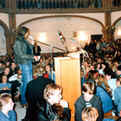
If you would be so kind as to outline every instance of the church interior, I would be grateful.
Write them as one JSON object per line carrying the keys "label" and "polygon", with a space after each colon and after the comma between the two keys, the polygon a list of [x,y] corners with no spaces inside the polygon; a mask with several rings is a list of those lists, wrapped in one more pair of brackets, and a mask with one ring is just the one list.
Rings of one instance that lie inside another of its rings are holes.
{"label": "church interior", "polygon": [[[85,94],[85,82],[88,86],[88,84],[93,81],[95,86],[95,95],[101,99],[102,108],[103,112],[103,119],[89,120],[92,121],[101,121],[103,120],[120,121],[121,119],[121,53],[121,0],[0,0],[0,81],[0,96],[3,90],[12,92],[12,97],[15,107],[15,111],[17,116],[16,120],[2,120],[0,113],[0,121],[31,121],[23,118],[26,114],[28,105],[21,105],[21,85],[24,85],[20,79],[24,72],[21,68],[22,63],[16,63],[16,59],[20,53],[23,58],[22,54],[33,54],[29,51],[28,53],[22,53],[24,46],[18,51],[18,50],[21,45],[16,45],[16,41],[19,37],[18,36],[20,33],[22,36],[21,28],[24,27],[29,29],[29,34],[27,38],[37,44],[33,44],[34,52],[32,57],[36,60],[33,60],[32,65],[33,70],[30,71],[33,73],[31,80],[36,80],[40,77],[47,78],[53,80],[58,85],[62,87],[63,91],[63,98],[68,102],[68,106],[71,111],[71,121],[90,121],[88,120],[82,120],[77,109],[76,105],[81,97],[83,98]],[[105,90],[111,99],[112,106],[110,110],[105,111],[108,107],[105,102],[109,102],[106,97],[103,92],[98,93],[100,87]],[[2,88],[3,86],[3,75],[7,76],[7,83],[13,84],[17,79],[17,87],[12,86],[12,89],[8,89],[9,87]],[[49,120],[40,120],[43,121],[70,121],[59,119],[53,120],[47,119]],[[39,47],[38,53],[36,56],[37,47]],[[16,91],[17,94],[13,95],[13,91]],[[8,67],[8,74],[5,73]],[[99,115],[98,118],[102,114],[98,111]],[[119,89],[120,88],[119,92],[115,92]],[[119,82],[120,80],[120,84],[116,84]],[[2,112],[1,107],[0,112]],[[92,86],[90,90],[92,90]]]}

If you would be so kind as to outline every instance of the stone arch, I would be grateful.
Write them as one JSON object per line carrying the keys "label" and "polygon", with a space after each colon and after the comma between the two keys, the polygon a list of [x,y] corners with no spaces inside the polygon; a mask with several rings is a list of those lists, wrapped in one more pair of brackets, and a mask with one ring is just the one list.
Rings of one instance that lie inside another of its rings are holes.
{"label": "stone arch", "polygon": [[104,28],[104,27],[103,23],[96,19],[89,17],[77,15],[55,15],[53,16],[46,16],[33,18],[22,23],[16,28],[20,28],[19,27],[26,24],[32,21],[35,21],[39,19],[44,19],[53,18],[66,17],[72,17],[79,18],[83,18],[94,21],[100,24],[103,30]]}
{"label": "stone arch", "polygon": [[104,24],[100,21],[94,18],[84,16],[76,15],[51,15],[53,16],[48,16],[36,17],[25,21],[18,25],[17,28],[18,29],[22,26],[23,26],[29,23],[34,22],[38,20],[42,20],[46,21],[46,19],[60,18],[77,18],[79,22],[80,20],[81,22],[81,19],[89,20],[94,22],[98,24],[101,28],[102,30],[101,29],[102,33],[103,34],[104,34],[103,31],[105,29]]}
{"label": "stone arch", "polygon": [[112,25],[113,26],[115,26],[121,19],[121,18],[120,16],[117,20],[116,19]]}

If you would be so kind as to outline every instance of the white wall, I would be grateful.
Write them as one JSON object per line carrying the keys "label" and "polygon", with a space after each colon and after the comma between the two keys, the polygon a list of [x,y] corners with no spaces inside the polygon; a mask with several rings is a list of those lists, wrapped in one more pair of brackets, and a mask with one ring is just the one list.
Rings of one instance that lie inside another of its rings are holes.
{"label": "white wall", "polygon": [[4,22],[8,27],[9,29],[9,23],[8,14],[2,13],[0,13],[0,20]]}
{"label": "white wall", "polygon": [[57,15],[77,15],[89,17],[96,19],[102,22],[103,24],[104,22],[104,13],[83,13],[79,14],[24,14],[26,15],[22,14],[17,14],[16,17],[16,24],[17,26],[21,24],[23,22],[29,20],[33,18],[45,16],[50,16],[54,15],[52,16]]}
{"label": "white wall", "polygon": [[[34,38],[38,40],[39,33],[44,32],[46,33],[47,37],[47,39],[43,41],[41,40],[42,42],[50,44],[50,48],[45,46],[42,46],[42,52],[46,50],[46,52],[50,51],[51,50],[53,46],[63,49],[64,49],[64,46],[60,40],[58,34],[57,35],[58,31],[59,31],[63,32],[64,36],[66,39],[66,45],[68,45],[68,49],[71,50],[77,47],[80,43],[77,39],[73,38],[73,32],[83,31],[86,32],[88,41],[90,40],[91,33],[92,34],[102,34],[102,29],[100,24],[94,21],[87,19],[82,18],[78,18],[74,17],[75,18],[69,17],[58,17],[56,18],[51,18],[41,19],[34,21],[31,22],[25,25],[26,26],[30,28],[31,32],[31,33],[34,37]],[[60,15],[60,14],[34,14],[32,15],[18,15],[16,16],[17,20],[17,26],[21,24],[23,22],[29,20],[33,18],[45,16],[49,16]],[[88,17],[93,18],[100,21],[100,22],[104,23],[104,14],[102,13],[97,13],[99,14],[93,13],[88,13],[84,14],[61,14],[62,15],[76,15]],[[84,42],[83,43],[82,41],[81,46],[84,46]]]}
{"label": "white wall", "polygon": [[5,55],[7,53],[6,46],[6,40],[4,28],[1,26],[0,27],[0,55]]}
{"label": "white wall", "polygon": [[111,17],[111,21],[112,25],[120,16],[121,18],[121,11],[117,11],[119,12],[112,12]]}
{"label": "white wall", "polygon": [[[60,18],[52,18],[44,19],[33,21],[25,25],[26,26],[30,28],[32,34],[36,40],[39,40],[39,33],[46,33],[46,37],[48,37],[44,40],[41,40],[42,36],[40,39],[40,41],[62,49],[64,48],[64,46],[58,35],[58,31],[61,31],[66,39],[66,45],[68,45],[68,49],[71,50],[72,50],[74,46],[79,46],[80,43],[83,47],[84,42],[82,43],[76,38],[73,37],[73,33],[76,32],[82,31],[86,33],[88,37],[87,36],[87,41],[89,41],[92,34],[102,34],[102,29],[101,25],[97,23],[94,21],[82,18],[74,18],[66,17],[62,17]],[[46,49],[47,52],[47,48],[42,48],[43,52]]]}
{"label": "white wall", "polygon": [[[88,36],[88,40],[90,40],[90,35],[93,34],[102,34],[102,30],[101,25],[94,21],[82,18],[75,18],[65,17],[67,18],[62,17],[60,18],[54,18],[42,19],[31,22],[25,25],[31,29],[31,34],[35,37],[33,38],[38,39],[39,33],[40,32],[45,32],[47,36],[47,39],[42,42],[44,42],[50,44],[50,47],[40,45],[42,46],[42,51],[49,51],[51,50],[53,46],[55,46],[59,48],[64,49],[64,46],[60,40],[57,33],[59,32],[57,31],[62,31],[66,39],[67,44],[69,49],[71,50],[74,46],[79,46],[80,42],[76,41],[78,40],[74,38],[72,38],[73,34],[73,32],[84,31]],[[79,13],[77,14],[17,14],[16,17],[16,25],[17,27],[22,23],[33,18],[47,16],[64,15],[75,15],[88,17],[93,18],[103,23],[103,24],[105,23],[104,18],[104,13]],[[111,23],[112,23],[120,17],[121,13],[121,11],[117,12],[113,12],[111,15]],[[0,19],[6,23],[8,25],[9,25],[8,18],[8,16],[9,15],[0,13]],[[80,44],[83,46],[83,43]]]}

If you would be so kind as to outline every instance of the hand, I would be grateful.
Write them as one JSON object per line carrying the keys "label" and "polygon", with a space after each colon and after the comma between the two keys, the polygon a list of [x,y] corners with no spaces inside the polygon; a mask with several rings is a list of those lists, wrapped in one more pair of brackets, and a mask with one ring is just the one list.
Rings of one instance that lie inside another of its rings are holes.
{"label": "hand", "polygon": [[35,61],[38,61],[39,60],[38,56],[34,56]]}
{"label": "hand", "polygon": [[67,101],[63,100],[61,100],[60,103],[61,106],[65,108],[68,108],[68,104]]}
{"label": "hand", "polygon": [[40,56],[38,56],[38,62],[40,60]]}

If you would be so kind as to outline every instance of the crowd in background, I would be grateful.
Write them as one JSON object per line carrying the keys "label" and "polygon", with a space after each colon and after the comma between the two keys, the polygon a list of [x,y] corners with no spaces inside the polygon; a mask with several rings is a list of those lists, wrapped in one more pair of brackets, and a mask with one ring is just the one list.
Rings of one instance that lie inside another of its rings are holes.
{"label": "crowd in background", "polygon": [[[76,121],[80,121],[84,119],[84,116],[81,115],[83,111],[87,110],[89,110],[84,108],[94,107],[98,112],[97,116],[98,118],[97,119],[101,121],[108,115],[113,117],[115,114],[117,117],[121,117],[121,95],[120,97],[121,89],[121,40],[119,39],[115,41],[111,42],[106,42],[102,39],[97,41],[92,39],[91,43],[87,44],[84,48],[88,54],[88,57],[84,57],[80,58],[81,76],[82,96],[79,97],[75,103],[75,119]],[[14,55],[12,56],[1,56],[0,59],[0,93],[3,94],[4,92],[12,95],[11,99],[15,102],[19,100],[20,101],[21,90],[22,82],[22,74],[21,70],[17,64],[15,62]],[[33,62],[33,79],[37,81],[38,77],[42,77],[53,80],[56,84],[53,59],[51,55],[46,55],[46,54],[41,56],[40,60],[37,63]],[[12,115],[16,115],[14,111]],[[82,62],[81,59],[85,59]],[[67,120],[70,120],[69,116]],[[110,120],[115,120],[113,119],[107,119]],[[61,106],[59,109],[61,110]],[[40,119],[41,121],[41,116]]]}

